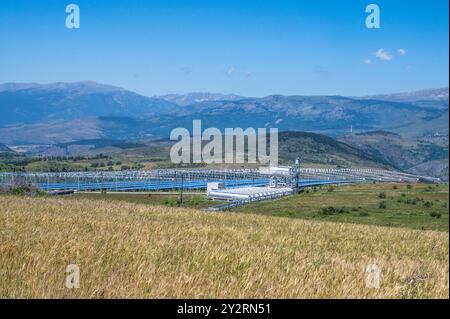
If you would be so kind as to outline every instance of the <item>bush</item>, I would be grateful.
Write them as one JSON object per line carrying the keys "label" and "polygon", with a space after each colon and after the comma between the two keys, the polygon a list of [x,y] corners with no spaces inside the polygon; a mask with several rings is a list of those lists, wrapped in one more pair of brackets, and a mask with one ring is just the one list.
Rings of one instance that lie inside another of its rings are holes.
{"label": "bush", "polygon": [[39,189],[34,186],[20,186],[18,187],[12,187],[4,190],[9,194],[14,195],[24,195],[39,196],[43,196],[47,193]]}
{"label": "bush", "polygon": [[423,204],[423,206],[427,208],[431,208],[433,205],[434,204],[430,201],[425,201]]}
{"label": "bush", "polygon": [[165,206],[174,207],[178,206],[178,203],[176,199],[166,199],[165,198],[164,203]]}
{"label": "bush", "polygon": [[15,187],[9,190],[9,194],[16,195],[25,195],[26,191],[27,190],[23,187]]}
{"label": "bush", "polygon": [[412,189],[412,185],[411,184],[407,184],[407,188],[408,190]]}
{"label": "bush", "polygon": [[378,207],[381,209],[386,209],[387,206],[385,201],[381,201],[381,203],[380,201]]}
{"label": "bush", "polygon": [[334,191],[334,187],[333,186],[329,186],[331,187],[328,187],[327,191],[329,192],[333,192]]}
{"label": "bush", "polygon": [[399,189],[398,188],[397,184],[396,186],[395,184],[392,188],[395,190]]}
{"label": "bush", "polygon": [[201,204],[202,200],[202,197],[199,195],[195,195],[189,200],[189,204],[193,206],[197,206]]}
{"label": "bush", "polygon": [[380,198],[386,198],[386,193],[384,192],[380,192],[378,196]]}
{"label": "bush", "polygon": [[367,212],[361,212],[360,211],[359,216],[366,217],[371,215]]}
{"label": "bush", "polygon": [[349,213],[349,210],[345,207],[336,208],[332,206],[328,206],[330,207],[322,208],[319,212],[319,214],[326,215],[336,215],[340,214]]}
{"label": "bush", "polygon": [[430,216],[434,218],[441,218],[441,216],[442,214],[438,212],[433,211],[433,212],[430,213]]}

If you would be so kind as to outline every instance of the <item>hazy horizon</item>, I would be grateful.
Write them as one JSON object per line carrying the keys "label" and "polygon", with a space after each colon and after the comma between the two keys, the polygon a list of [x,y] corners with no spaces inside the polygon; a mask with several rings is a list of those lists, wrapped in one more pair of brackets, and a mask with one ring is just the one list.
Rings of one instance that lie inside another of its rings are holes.
{"label": "hazy horizon", "polygon": [[158,94],[149,94],[149,95],[137,92],[132,89],[115,84],[109,83],[103,83],[98,81],[92,80],[80,80],[82,81],[64,82],[63,81],[49,82],[1,82],[0,85],[6,85],[10,84],[17,85],[27,85],[25,84],[34,85],[52,85],[60,83],[68,84],[89,83],[93,83],[102,85],[115,87],[121,89],[133,92],[143,96],[152,97],[157,97],[169,95],[177,95],[200,94],[210,94],[229,95],[233,95],[240,96],[246,98],[261,98],[271,96],[275,96],[279,95],[284,96],[339,96],[352,98],[353,97],[362,97],[384,95],[407,93],[424,91],[433,90],[442,90],[446,89],[449,90],[449,86],[435,87],[430,87],[419,89],[414,90],[398,91],[380,92],[376,92],[365,95],[354,95],[332,94],[289,94],[289,95],[278,93],[272,93],[265,95],[257,96],[241,95],[234,92],[222,92],[200,91],[186,91],[173,92]]}

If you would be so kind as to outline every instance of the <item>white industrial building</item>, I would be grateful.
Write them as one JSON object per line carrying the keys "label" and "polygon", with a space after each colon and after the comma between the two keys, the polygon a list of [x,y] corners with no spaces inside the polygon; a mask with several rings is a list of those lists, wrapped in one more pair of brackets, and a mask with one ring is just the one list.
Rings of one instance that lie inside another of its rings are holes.
{"label": "white industrial building", "polygon": [[208,197],[212,199],[232,200],[253,201],[257,201],[266,199],[270,199],[289,195],[293,193],[293,189],[289,187],[276,188],[270,187],[244,187],[225,189],[224,188],[218,189],[213,189],[214,185],[208,185]]}
{"label": "white industrial building", "polygon": [[270,184],[265,187],[244,187],[225,189],[223,183],[207,183],[207,196],[212,199],[217,199],[233,201],[244,203],[245,202],[269,199],[290,195],[298,191],[299,171],[299,161],[298,158],[293,166],[261,167],[259,171],[260,175],[270,175]]}

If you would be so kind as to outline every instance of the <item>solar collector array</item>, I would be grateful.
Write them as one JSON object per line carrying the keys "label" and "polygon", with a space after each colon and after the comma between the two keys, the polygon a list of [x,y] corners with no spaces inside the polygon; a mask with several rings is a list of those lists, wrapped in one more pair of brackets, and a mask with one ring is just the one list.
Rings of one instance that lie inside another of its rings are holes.
{"label": "solar collector array", "polygon": [[[188,180],[184,181],[180,180],[161,180],[156,179],[152,180],[127,181],[105,182],[100,182],[94,181],[90,182],[56,183],[40,183],[36,185],[43,190],[66,190],[89,191],[99,190],[122,191],[155,190],[186,189],[206,189],[208,182],[222,182],[226,188],[234,187],[255,186],[266,186],[270,183],[270,179],[251,179],[229,180]],[[299,182],[299,187],[308,187],[332,184],[350,183],[353,181],[331,180],[303,180]]]}

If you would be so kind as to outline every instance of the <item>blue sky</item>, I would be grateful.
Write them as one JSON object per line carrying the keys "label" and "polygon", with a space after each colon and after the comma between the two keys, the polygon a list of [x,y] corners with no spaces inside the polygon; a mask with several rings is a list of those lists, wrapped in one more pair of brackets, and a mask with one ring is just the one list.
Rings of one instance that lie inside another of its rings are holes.
{"label": "blue sky", "polygon": [[[136,0],[118,1],[2,0],[0,6],[0,82],[47,82],[91,80],[116,85],[147,95],[200,91],[234,93],[249,96],[262,96],[271,94],[302,95],[361,95],[402,91],[448,86],[449,49],[448,36],[448,0],[418,1],[394,0],[327,0],[305,1],[264,0],[184,1],[163,0],[153,1]],[[70,30],[65,27],[65,6],[70,3],[78,3],[81,13],[81,29]],[[381,10],[381,29],[366,29],[365,24],[365,6],[370,3],[377,3]]]}

